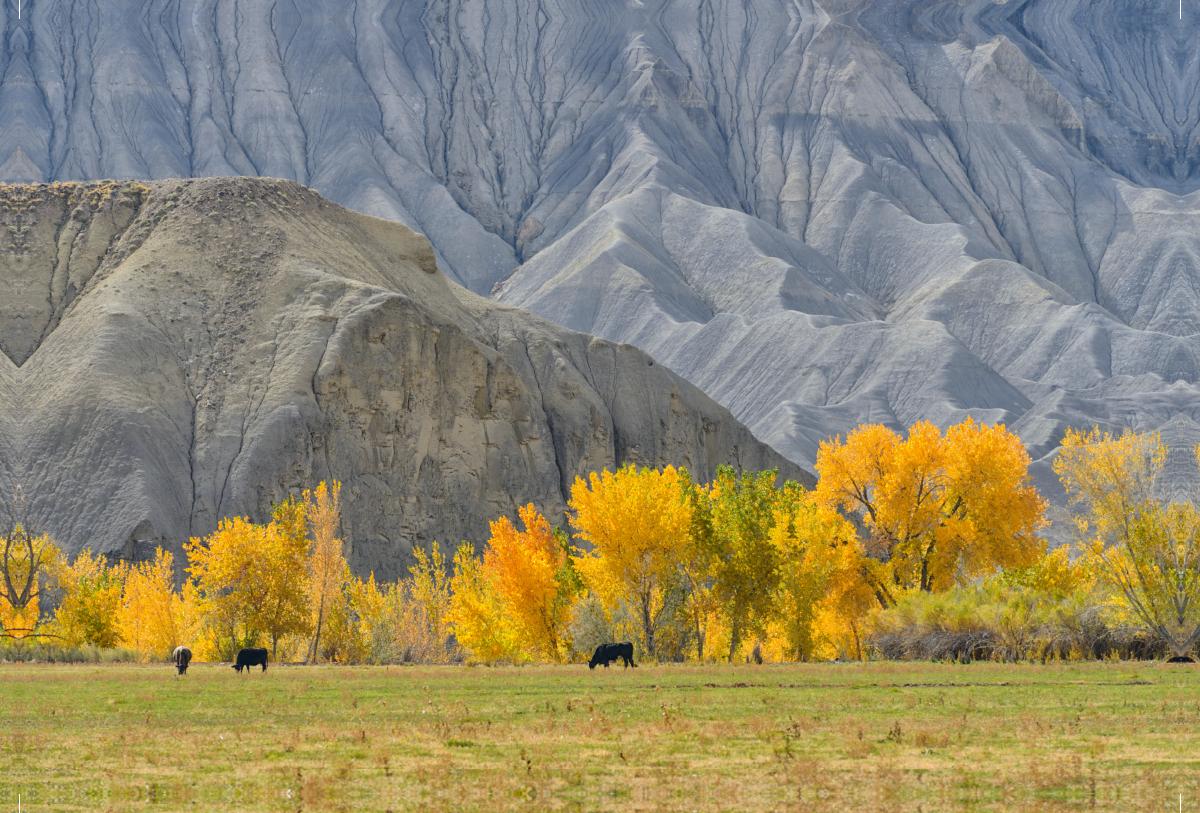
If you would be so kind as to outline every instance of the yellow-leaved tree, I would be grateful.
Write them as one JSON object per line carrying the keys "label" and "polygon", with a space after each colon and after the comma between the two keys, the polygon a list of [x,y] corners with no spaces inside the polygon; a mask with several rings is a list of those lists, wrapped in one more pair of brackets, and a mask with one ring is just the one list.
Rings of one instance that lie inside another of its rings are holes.
{"label": "yellow-leaved tree", "polygon": [[409,577],[401,582],[406,589],[397,595],[398,599],[407,599],[415,608],[417,629],[412,632],[416,639],[414,646],[422,654],[420,659],[426,662],[446,662],[452,653],[449,644],[451,629],[449,616],[452,598],[451,580],[439,544],[434,540],[428,552],[421,548],[415,548],[413,552],[416,561],[409,569]]}
{"label": "yellow-leaved tree", "polygon": [[862,554],[855,527],[835,511],[819,503],[808,493],[797,489],[788,492],[778,508],[769,537],[779,569],[777,589],[772,602],[776,627],[780,633],[783,657],[788,660],[806,661],[825,656],[862,658],[861,625],[871,606],[872,596],[862,579]]}
{"label": "yellow-leaved tree", "polygon": [[777,471],[738,474],[731,466],[720,466],[710,487],[697,487],[692,490],[694,508],[692,534],[712,579],[711,594],[722,611],[730,632],[728,660],[732,663],[745,635],[750,632],[761,638],[766,635],[767,625],[774,616],[781,569],[778,548],[772,542],[771,534],[778,512],[787,503],[796,500],[801,487],[790,482],[781,489],[774,487]]}
{"label": "yellow-leaved tree", "polygon": [[116,628],[121,641],[138,652],[142,657],[167,658],[178,645],[190,643],[197,626],[195,601],[188,602],[184,596],[195,589],[187,584],[182,592],[174,590],[174,558],[171,553],[159,548],[153,561],[138,563],[128,568],[125,578],[122,602],[118,612]]}
{"label": "yellow-leaved tree", "polygon": [[585,585],[610,612],[625,602],[639,618],[646,656],[656,657],[656,640],[671,592],[681,589],[678,563],[688,549],[692,526],[692,504],[687,494],[691,481],[686,471],[668,466],[660,471],[629,464],[615,472],[592,473],[588,481],[577,478],[572,489],[570,507],[576,512],[571,522],[578,536],[592,545],[592,550],[574,558]]}
{"label": "yellow-leaved tree", "polygon": [[[1190,502],[1167,503],[1154,492],[1169,451],[1157,433],[1141,434],[1127,431],[1118,437],[1095,428],[1086,433],[1068,430],[1054,462],[1054,470],[1067,490],[1070,506],[1076,510],[1076,527],[1099,566],[1100,576],[1116,587],[1133,613],[1175,651],[1176,657],[1184,657],[1200,639],[1200,515]],[[1200,447],[1195,451],[1200,464]]]}
{"label": "yellow-leaved tree", "polygon": [[308,582],[308,556],[310,543],[306,536],[305,503],[290,499],[275,506],[272,522],[260,526],[240,518],[222,520],[217,531],[202,539],[194,538],[185,546],[190,561],[189,572],[201,599],[205,620],[211,626],[220,655],[231,659],[241,647],[256,645],[264,637],[270,641],[273,655],[277,653],[279,639],[289,635],[307,635],[311,629]]}
{"label": "yellow-leaved tree", "polygon": [[41,630],[42,622],[40,603],[47,589],[55,583],[61,572],[62,560],[61,553],[48,536],[32,534],[28,529],[23,500],[19,492],[13,508],[13,522],[1,541],[4,553],[0,559],[0,634],[7,638],[19,640],[36,637]]}
{"label": "yellow-leaved tree", "polygon": [[94,554],[85,548],[78,553],[71,565],[62,568],[58,581],[63,594],[53,622],[53,632],[67,645],[89,644],[101,648],[113,648],[121,641],[118,620],[121,610],[128,565],[119,562],[111,566],[107,565],[102,554]]}
{"label": "yellow-leaved tree", "polygon": [[481,559],[477,557],[470,543],[464,541],[456,551],[454,559],[454,573],[451,583],[451,603],[448,617],[458,643],[476,659],[489,663],[505,660],[516,661],[522,659],[522,652],[516,629],[505,616],[503,603],[488,578]]}
{"label": "yellow-leaved tree", "polygon": [[315,491],[305,491],[304,496],[307,519],[311,530],[312,544],[308,568],[308,596],[311,609],[313,634],[307,657],[308,662],[316,661],[321,651],[321,636],[326,621],[335,603],[344,601],[345,590],[352,578],[343,552],[343,545],[339,535],[340,523],[340,483],[335,481],[329,486],[322,481]]}
{"label": "yellow-leaved tree", "polygon": [[1028,566],[1045,552],[1045,543],[1035,533],[1045,524],[1044,505],[1028,475],[1029,458],[1018,438],[1001,426],[984,426],[969,419],[942,432],[925,421],[914,425],[905,440],[881,425],[861,426],[842,443],[840,438],[820,444],[816,467],[820,479],[815,493],[823,505],[838,509],[864,529],[866,554],[863,572],[882,607],[895,604],[897,590],[939,591],[1002,568]]}

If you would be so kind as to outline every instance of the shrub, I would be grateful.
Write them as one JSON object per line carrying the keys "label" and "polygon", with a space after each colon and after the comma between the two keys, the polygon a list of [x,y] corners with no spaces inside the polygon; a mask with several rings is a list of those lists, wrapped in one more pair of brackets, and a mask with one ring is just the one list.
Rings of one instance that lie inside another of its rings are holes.
{"label": "shrub", "polygon": [[895,607],[873,615],[867,641],[873,656],[888,660],[944,660],[967,663],[975,660],[1014,661],[1102,658],[1141,659],[1164,657],[1168,649],[1156,636],[1140,628],[1123,625],[1121,614],[1106,602],[1101,594],[1081,588],[1068,592],[1007,584],[1000,578],[981,585],[955,588],[943,593],[912,592],[901,595]]}

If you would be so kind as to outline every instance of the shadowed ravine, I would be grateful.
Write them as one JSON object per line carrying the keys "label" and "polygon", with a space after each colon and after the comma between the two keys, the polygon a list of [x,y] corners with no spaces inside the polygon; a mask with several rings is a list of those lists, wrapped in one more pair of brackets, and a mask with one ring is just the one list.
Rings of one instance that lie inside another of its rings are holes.
{"label": "shadowed ravine", "polygon": [[[530,310],[570,328],[637,345],[706,391],[781,453],[810,468],[820,440],[867,420],[901,427],[923,418],[945,425],[970,415],[1016,428],[1035,458],[1039,485],[1055,494],[1047,460],[1069,425],[1160,430],[1181,451],[1200,441],[1200,42],[1200,3],[1134,0],[633,0],[597,3],[559,0],[362,0],[344,3],[189,0],[33,0],[19,22],[6,7],[0,89],[0,178],[17,181],[247,174],[292,178],[357,211],[399,221],[428,236],[447,275],[478,293]],[[19,356],[56,317],[49,301],[9,351]],[[1189,452],[1170,464],[1176,488],[1195,482]]]}

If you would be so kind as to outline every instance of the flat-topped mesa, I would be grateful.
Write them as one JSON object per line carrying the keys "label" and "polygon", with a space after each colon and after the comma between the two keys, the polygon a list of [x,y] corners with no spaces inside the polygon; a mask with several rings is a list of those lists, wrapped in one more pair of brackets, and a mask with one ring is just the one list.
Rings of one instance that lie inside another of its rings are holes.
{"label": "flat-topped mesa", "polygon": [[624,463],[684,465],[703,481],[725,462],[751,470],[779,467],[787,478],[805,477],[701,392],[631,346],[596,339],[469,293],[438,272],[428,241],[402,225],[349,212],[293,182],[263,179],[206,179],[147,183],[0,187],[0,225],[9,242],[0,257],[0,286],[19,293],[0,310],[0,342],[11,362],[0,360],[0,499],[24,482],[32,520],[72,552],[85,545],[113,554],[139,556],[161,544],[179,554],[182,541],[212,531],[221,517],[243,514],[263,521],[274,502],[327,479],[343,482],[344,531],[355,571],[390,578],[404,571],[413,545],[487,539],[489,521],[531,502],[560,524],[575,477]]}

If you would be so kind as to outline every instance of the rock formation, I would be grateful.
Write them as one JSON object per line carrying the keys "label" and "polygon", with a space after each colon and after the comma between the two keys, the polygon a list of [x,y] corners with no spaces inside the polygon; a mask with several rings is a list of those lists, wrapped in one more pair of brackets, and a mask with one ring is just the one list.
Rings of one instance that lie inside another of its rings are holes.
{"label": "rock formation", "polygon": [[[297,180],[356,210],[406,223],[429,237],[445,273],[466,286],[578,330],[637,345],[698,385],[794,462],[810,466],[820,440],[867,420],[902,427],[922,418],[945,424],[968,416],[1011,424],[1037,459],[1040,483],[1053,494],[1048,459],[1068,425],[1161,429],[1184,456],[1171,464],[1181,486],[1194,478],[1189,449],[1200,437],[1200,83],[1194,68],[1200,1],[1099,0],[358,0],[341,6],[313,0],[250,4],[226,0],[33,0],[21,21],[5,8],[0,74],[0,179],[28,180],[270,174]],[[28,319],[55,318],[51,305],[38,305]],[[30,341],[30,333],[11,337],[15,354]]]}
{"label": "rock formation", "polygon": [[328,478],[343,482],[344,527],[354,570],[389,579],[404,571],[412,544],[486,540],[489,521],[531,501],[559,524],[575,477],[624,463],[684,465],[703,481],[723,462],[749,469],[780,468],[784,477],[804,478],[802,471],[768,448],[708,397],[636,348],[580,334],[468,292],[439,273],[428,241],[401,225],[346,211],[294,182],[250,178],[136,183],[0,186],[0,500],[23,484],[34,526],[50,532],[70,553],[85,545],[111,554],[140,556],[153,544],[178,552],[184,539],[211,531],[225,515],[267,519],[272,503]]}

